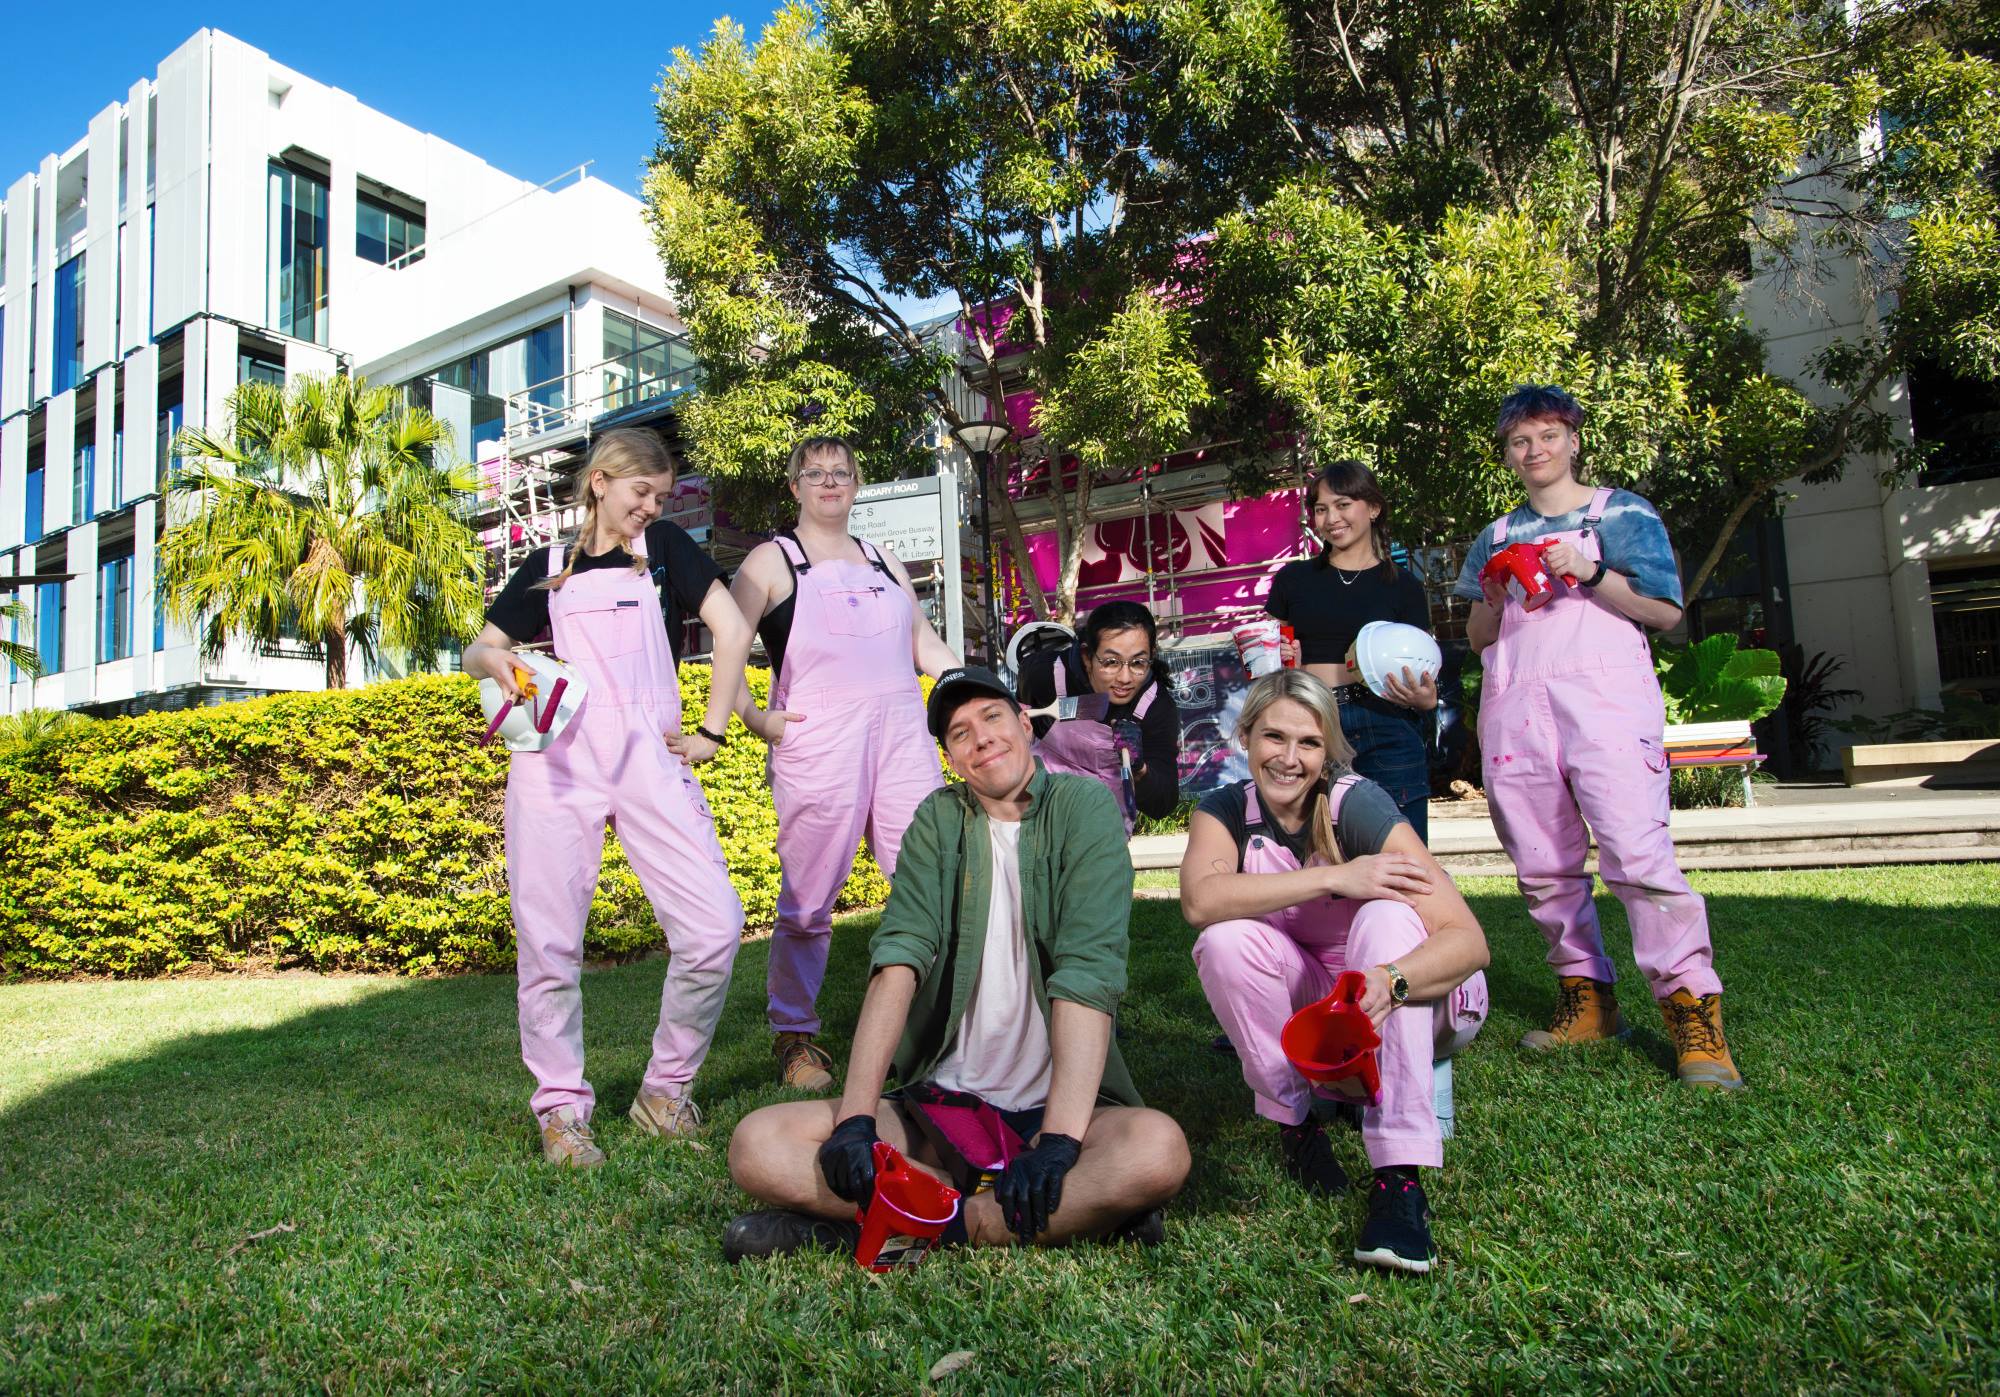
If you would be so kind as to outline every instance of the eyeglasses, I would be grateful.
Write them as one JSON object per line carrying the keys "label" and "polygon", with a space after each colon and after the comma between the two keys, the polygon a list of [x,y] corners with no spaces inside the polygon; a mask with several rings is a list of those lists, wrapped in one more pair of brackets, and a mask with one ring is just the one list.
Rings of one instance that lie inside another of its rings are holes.
{"label": "eyeglasses", "polygon": [[845,468],[828,468],[812,467],[801,471],[798,478],[803,483],[810,486],[818,486],[830,483],[836,486],[846,486],[856,482],[857,476],[853,470]]}
{"label": "eyeglasses", "polygon": [[1148,653],[1122,660],[1115,657],[1106,658],[1093,654],[1090,658],[1092,664],[1099,669],[1114,672],[1122,671],[1137,674],[1143,674],[1151,670],[1154,658]]}

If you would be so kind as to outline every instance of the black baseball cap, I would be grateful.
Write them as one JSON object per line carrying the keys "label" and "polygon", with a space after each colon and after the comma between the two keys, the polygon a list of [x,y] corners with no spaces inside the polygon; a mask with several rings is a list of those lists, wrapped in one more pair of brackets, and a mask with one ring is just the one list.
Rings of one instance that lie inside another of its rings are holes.
{"label": "black baseball cap", "polygon": [[963,666],[948,670],[936,681],[928,701],[927,712],[928,727],[934,738],[942,743],[944,729],[952,713],[966,700],[981,695],[998,696],[1018,709],[1019,705],[1012,692],[990,669],[978,666]]}

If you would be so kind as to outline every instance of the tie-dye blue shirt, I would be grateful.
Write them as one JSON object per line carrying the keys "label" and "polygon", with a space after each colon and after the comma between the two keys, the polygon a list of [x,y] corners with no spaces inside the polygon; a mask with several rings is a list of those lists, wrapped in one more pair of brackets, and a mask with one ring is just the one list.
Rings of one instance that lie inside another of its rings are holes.
{"label": "tie-dye blue shirt", "polygon": [[[1638,594],[1683,606],[1680,576],[1664,524],[1650,502],[1635,493],[1614,488],[1596,527],[1602,559],[1610,569],[1624,574]],[[1590,506],[1586,505],[1557,517],[1541,516],[1526,504],[1509,513],[1507,543],[1529,542],[1548,534],[1580,531]],[[1495,550],[1493,526],[1489,525],[1474,540],[1454,590],[1456,595],[1475,601],[1481,598],[1480,574]]]}

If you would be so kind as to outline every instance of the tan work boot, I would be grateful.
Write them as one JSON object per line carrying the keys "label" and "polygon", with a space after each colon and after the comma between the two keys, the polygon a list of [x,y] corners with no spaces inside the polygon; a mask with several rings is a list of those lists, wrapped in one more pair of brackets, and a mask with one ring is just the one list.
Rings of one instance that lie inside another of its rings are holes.
{"label": "tan work boot", "polygon": [[551,1110],[541,1117],[539,1122],[541,1143],[545,1162],[577,1169],[593,1168],[605,1162],[606,1155],[596,1144],[589,1124],[574,1106],[561,1106]]}
{"label": "tan work boot", "polygon": [[700,1112],[689,1095],[674,1096],[641,1092],[636,1097],[628,1114],[642,1132],[662,1139],[691,1138],[699,1133],[702,1122]]}
{"label": "tan work boot", "polygon": [[781,1079],[787,1086],[813,1093],[825,1092],[833,1086],[832,1058],[815,1044],[811,1034],[793,1031],[781,1031],[776,1034],[773,1047]]}
{"label": "tan work boot", "polygon": [[1630,1033],[1617,1006],[1612,984],[1580,976],[1561,976],[1559,980],[1558,999],[1549,1029],[1529,1031],[1520,1041],[1523,1048],[1540,1051],[1557,1047],[1625,1038]]}
{"label": "tan work boot", "polygon": [[1660,1003],[1674,1045],[1680,1082],[1728,1090],[1740,1089],[1745,1083],[1734,1064],[1724,1035],[1719,992],[1697,998],[1688,990],[1682,988]]}

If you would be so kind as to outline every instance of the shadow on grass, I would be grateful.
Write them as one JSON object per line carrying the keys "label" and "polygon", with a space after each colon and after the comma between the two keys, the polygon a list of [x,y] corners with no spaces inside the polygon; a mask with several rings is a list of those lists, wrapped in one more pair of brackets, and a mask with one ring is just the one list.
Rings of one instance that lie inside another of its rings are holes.
{"label": "shadow on grass", "polygon": [[[1540,942],[1515,897],[1481,891],[1471,899],[1493,946],[1494,1016],[1458,1073],[1459,1137],[1433,1194],[1447,1266],[1423,1288],[1357,1275],[1347,1260],[1361,1203],[1309,1199],[1284,1182],[1235,1060],[1208,1051],[1215,1027],[1188,958],[1193,936],[1171,902],[1138,903],[1122,1047],[1142,1092],[1187,1129],[1196,1167],[1158,1254],[1080,1248],[1066,1257],[971,1257],[886,1287],[863,1285],[833,1260],[730,1271],[717,1258],[719,1230],[743,1206],[722,1160],[729,1129],[750,1109],[782,1098],[763,1024],[765,942],[743,947],[723,1023],[696,1090],[711,1123],[704,1149],[658,1146],[622,1118],[643,1071],[666,964],[658,959],[587,974],[584,1025],[608,1166],[583,1177],[542,1168],[533,1149],[510,977],[418,981],[272,1024],[191,1035],[38,1093],[0,1117],[0,1365],[21,1385],[363,1386],[737,1385],[914,1386],[946,1350],[981,1349],[987,1380],[1003,1386],[1113,1378],[1127,1386],[1295,1386],[1324,1375],[1312,1354],[1355,1354],[1355,1381],[1395,1387],[1658,1386],[1700,1377],[1697,1332],[1739,1372],[1861,1373],[1975,1388],[1995,1371],[1986,1323],[1963,1307],[2000,1260],[1987,1200],[2000,1186],[1989,1122],[2000,1107],[1991,1079],[1962,1069],[1992,1048],[1990,1007],[2000,990],[1990,876],[1913,871],[1876,903],[1803,876],[1705,880],[1730,999],[1732,1039],[1752,1089],[1726,1102],[1673,1088],[1656,1028],[1634,1050],[1524,1058],[1512,1045],[1554,1002]],[[866,974],[868,919],[851,919],[836,932],[823,1000],[828,1046],[843,1061]],[[1599,899],[1629,1019],[1646,1022],[1621,910]],[[1959,991],[1941,1002],[1883,1001],[1881,987],[1924,977]],[[1914,1228],[1930,1238],[1923,1277],[1895,1260]],[[1365,1167],[1351,1135],[1336,1146],[1353,1173]]]}

